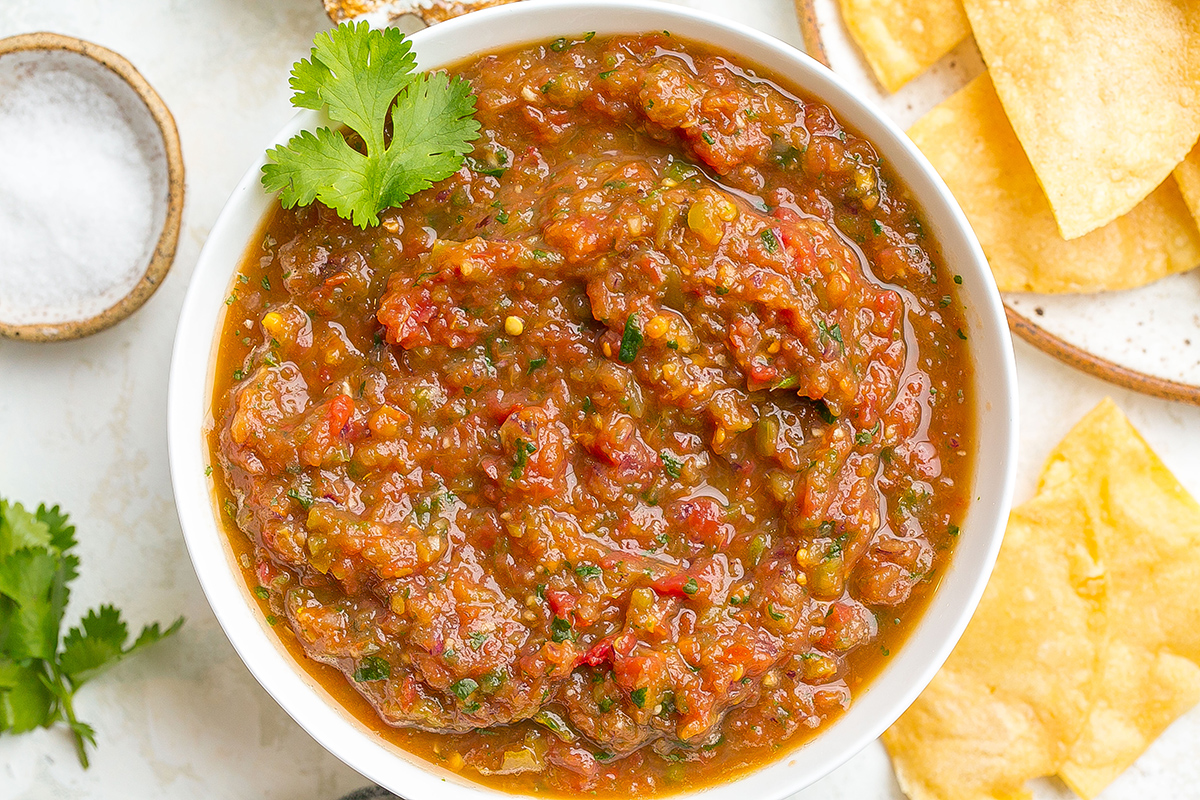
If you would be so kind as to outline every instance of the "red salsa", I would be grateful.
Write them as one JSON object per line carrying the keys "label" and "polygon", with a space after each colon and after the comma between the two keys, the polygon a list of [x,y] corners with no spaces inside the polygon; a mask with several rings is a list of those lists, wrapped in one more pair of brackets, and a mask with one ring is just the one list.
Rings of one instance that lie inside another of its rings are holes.
{"label": "red salsa", "polygon": [[454,69],[474,86],[482,133],[462,170],[360,231],[320,205],[272,212],[233,285],[221,337],[210,434],[230,535],[256,595],[285,642],[347,707],[391,741],[470,779],[515,791],[637,796],[700,787],[774,759],[838,716],[901,643],[947,564],[968,499],[973,450],[973,380],[956,280],[923,228],[919,210],[867,141],[841,125],[829,109],[706,47],[660,32],[634,36],[578,36],[481,57]]}

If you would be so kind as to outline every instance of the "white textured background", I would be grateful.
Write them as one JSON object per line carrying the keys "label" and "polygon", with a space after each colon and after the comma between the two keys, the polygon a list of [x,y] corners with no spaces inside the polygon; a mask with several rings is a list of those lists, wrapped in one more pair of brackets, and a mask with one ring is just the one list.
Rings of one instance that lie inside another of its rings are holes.
{"label": "white textured background", "polygon": [[[200,798],[286,800],[331,800],[365,782],[319,747],[275,705],[240,663],[208,609],[185,553],[174,509],[167,467],[165,416],[167,371],[177,314],[201,245],[230,190],[273,133],[291,116],[287,75],[292,62],[307,53],[312,34],[328,24],[317,0],[0,0],[0,37],[46,29],[95,41],[128,57],[158,91],[177,118],[188,175],[184,224],[175,265],[159,292],[132,318],[88,340],[59,344],[0,343],[0,495],[29,504],[60,503],[78,525],[83,568],[66,618],[73,623],[86,608],[111,600],[136,624],[187,615],[187,624],[175,639],[147,651],[85,687],[77,701],[79,716],[95,725],[100,746],[88,771],[79,769],[68,736],[59,729],[0,739],[0,800],[80,798]],[[1111,394],[1190,490],[1200,496],[1200,409],[1148,399],[1105,385],[1017,343],[1022,409],[1019,501],[1030,495],[1044,455],[1072,424],[1106,394]],[[1200,798],[1200,709],[1176,724],[1104,798]],[[876,744],[801,796],[807,800],[899,798],[883,749]],[[735,17],[799,46],[802,42],[789,0],[700,0],[688,4]],[[1070,795],[1049,782],[1036,787],[1039,798]],[[900,118],[914,110],[888,106]]]}

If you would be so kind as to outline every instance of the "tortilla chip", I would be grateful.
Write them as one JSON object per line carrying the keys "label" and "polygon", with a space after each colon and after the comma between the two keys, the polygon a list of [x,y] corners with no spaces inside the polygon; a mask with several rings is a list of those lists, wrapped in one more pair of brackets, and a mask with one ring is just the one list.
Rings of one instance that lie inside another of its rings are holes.
{"label": "tortilla chip", "polygon": [[1200,701],[1200,626],[1197,615],[1200,604],[1200,505],[1183,488],[1112,402],[1107,400],[1082,420],[1051,456],[1042,482],[1049,492],[1071,485],[1087,488],[1088,526],[1095,530],[1108,577],[1108,633],[1093,711],[1059,775],[1081,796],[1093,798],[1132,763],[1177,718]]}
{"label": "tortilla chip", "polygon": [[1129,212],[1159,186],[1200,137],[1200,59],[1193,55],[1200,46],[1200,5],[1191,0],[963,0],[966,14],[1003,106],[1045,192],[1064,239],[1075,239]]}
{"label": "tortilla chip", "polygon": [[883,736],[903,791],[914,800],[995,800],[1029,796],[1021,787],[1030,778],[1054,774],[1067,757],[1068,746],[1082,730],[1092,704],[1097,662],[1104,639],[1105,578],[1094,556],[1096,544],[1073,493],[1046,492],[1013,512],[996,568],[975,616],[946,664],[916,702]]}
{"label": "tortilla chip", "polygon": [[1179,186],[1184,200],[1197,224],[1200,224],[1200,144],[1198,144],[1181,163],[1175,167],[1173,174]]}
{"label": "tortilla chip", "polygon": [[883,86],[893,93],[910,80],[923,72],[949,52],[971,32],[960,0],[840,0],[843,18],[850,33]]}
{"label": "tortilla chip", "polygon": [[983,74],[927,114],[910,129],[909,135],[946,181],[973,226],[1002,291],[1079,292],[1133,288],[1200,264],[1200,235],[1174,181],[1168,179],[1130,213],[1079,239],[1065,242],[1058,232],[1051,209],[1008,121],[988,76]]}
{"label": "tortilla chip", "polygon": [[1029,796],[1023,785],[1030,778],[1058,773],[1077,793],[1091,799],[1128,767],[1171,722],[1200,700],[1200,626],[1195,623],[1200,601],[1200,505],[1183,489],[1110,399],[1104,401],[1080,421],[1050,455],[1035,497],[1012,512],[998,563],[976,614],[949,660],[918,700],[883,737],[903,790],[914,800],[1005,800]]}

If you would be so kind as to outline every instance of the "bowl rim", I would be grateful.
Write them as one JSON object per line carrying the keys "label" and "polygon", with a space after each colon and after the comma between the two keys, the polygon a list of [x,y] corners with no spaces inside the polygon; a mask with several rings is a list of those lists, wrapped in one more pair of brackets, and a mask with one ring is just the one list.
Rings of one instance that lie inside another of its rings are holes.
{"label": "bowl rim", "polygon": [[166,163],[167,208],[163,224],[143,273],[128,293],[106,309],[90,317],[50,323],[9,323],[0,321],[0,337],[29,341],[46,342],[82,338],[109,328],[127,317],[143,305],[162,283],[173,262],[180,232],[185,190],[185,172],[179,135],[173,115],[153,87],[129,61],[114,51],[83,39],[50,32],[33,32],[0,39],[0,59],[16,53],[64,51],[90,59],[105,68],[126,84],[142,102],[161,136]]}
{"label": "bowl rim", "polygon": [[[924,689],[958,641],[982,595],[1001,544],[1015,479],[1017,438],[1016,362],[998,291],[971,227],[944,183],[902,131],[823,66],[790,45],[746,25],[693,9],[644,0],[528,0],[477,11],[410,35],[421,69],[455,63],[484,52],[594,28],[606,34],[666,28],[739,56],[831,106],[837,117],[868,137],[916,197],[947,262],[952,242],[963,259],[954,268],[963,275],[962,293],[974,346],[977,445],[972,501],[955,556],[905,645],[838,719],[803,745],[729,782],[669,797],[738,800],[746,796],[780,800],[827,775],[879,736]],[[289,654],[262,620],[217,523],[212,480],[202,474],[208,464],[204,426],[211,424],[212,363],[224,308],[212,308],[224,296],[261,220],[236,219],[255,207],[265,210],[271,204],[258,182],[262,156],[246,172],[215,223],[200,256],[181,313],[172,360],[168,398],[168,436],[171,472],[181,527],[199,581],[222,628],[251,673],[295,721],[336,757],[372,780],[414,800],[521,797],[472,782],[392,746],[349,715]],[[270,144],[284,144],[296,131],[323,123],[319,112],[299,111]],[[439,46],[457,55],[424,62]],[[519,34],[501,35],[513,19],[522,23]],[[486,42],[469,46],[446,43],[456,39]],[[956,597],[947,599],[947,584],[954,585]],[[994,387],[985,397],[985,381]]]}

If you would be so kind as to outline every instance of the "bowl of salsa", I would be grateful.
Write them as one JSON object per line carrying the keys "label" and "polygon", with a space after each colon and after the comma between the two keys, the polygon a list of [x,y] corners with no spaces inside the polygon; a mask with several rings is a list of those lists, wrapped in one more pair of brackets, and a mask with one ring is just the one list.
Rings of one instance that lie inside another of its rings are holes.
{"label": "bowl of salsa", "polygon": [[[409,798],[533,795],[784,797],[819,779],[877,737],[923,689],[956,642],[986,585],[1008,514],[1015,460],[1015,379],[1010,340],[995,285],[969,226],[941,181],[903,134],[811,59],[763,33],[689,10],[650,4],[551,0],[479,11],[413,35],[420,70],[445,70],[471,85],[481,132],[461,169],[360,229],[319,203],[286,209],[258,183],[263,161],[252,166],[222,212],[201,255],[180,321],[171,371],[169,433],[176,498],[190,554],[214,613],[257,680],[326,748],[371,779]],[[277,145],[321,119],[303,111],[277,136]]]}

